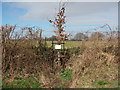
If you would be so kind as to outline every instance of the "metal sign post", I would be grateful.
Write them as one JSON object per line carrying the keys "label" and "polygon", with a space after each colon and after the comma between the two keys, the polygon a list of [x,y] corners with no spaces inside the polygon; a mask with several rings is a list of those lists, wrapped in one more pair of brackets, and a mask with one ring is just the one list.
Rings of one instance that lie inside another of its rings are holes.
{"label": "metal sign post", "polygon": [[[53,59],[52,63],[54,63],[52,65],[54,66],[51,66],[56,68],[55,64],[57,61],[57,66],[60,67],[62,66],[63,71],[64,70],[63,66],[64,67],[63,61],[64,63],[64,53],[63,55],[64,51],[64,44],[65,44],[63,40],[62,43],[60,43],[54,42],[52,39],[52,43],[53,53]],[[55,52],[56,50],[56,54]]]}

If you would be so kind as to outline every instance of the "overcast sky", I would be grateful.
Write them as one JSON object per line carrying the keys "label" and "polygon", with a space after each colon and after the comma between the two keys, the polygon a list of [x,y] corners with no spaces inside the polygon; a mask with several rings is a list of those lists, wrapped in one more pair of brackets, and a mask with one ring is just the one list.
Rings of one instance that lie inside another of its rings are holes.
{"label": "overcast sky", "polygon": [[[66,22],[66,31],[71,32],[77,32],[82,31],[104,25],[104,24],[108,24],[112,27],[117,27],[118,21],[118,3],[116,2],[69,2],[66,7]],[[48,21],[49,19],[53,19],[57,12],[58,12],[58,8],[59,4],[58,2],[2,2],[2,23],[3,25],[8,24],[12,25],[16,24],[22,26],[30,25],[34,26],[35,25],[39,26],[43,29],[47,31],[52,32],[54,28],[53,27]],[[49,34],[50,36],[50,33]]]}

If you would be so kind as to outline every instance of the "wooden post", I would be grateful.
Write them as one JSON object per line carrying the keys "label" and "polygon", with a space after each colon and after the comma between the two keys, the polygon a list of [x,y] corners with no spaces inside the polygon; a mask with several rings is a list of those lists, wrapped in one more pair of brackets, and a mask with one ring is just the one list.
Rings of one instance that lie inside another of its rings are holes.
{"label": "wooden post", "polygon": [[52,39],[52,58],[51,65],[52,63],[52,68],[54,68],[54,44],[53,46],[54,42]]}
{"label": "wooden post", "polygon": [[41,43],[42,37],[42,28],[40,31],[40,36],[39,43],[39,47],[41,47]]}
{"label": "wooden post", "polygon": [[2,28],[0,28],[0,88],[2,85],[2,54],[3,50],[2,37]]}

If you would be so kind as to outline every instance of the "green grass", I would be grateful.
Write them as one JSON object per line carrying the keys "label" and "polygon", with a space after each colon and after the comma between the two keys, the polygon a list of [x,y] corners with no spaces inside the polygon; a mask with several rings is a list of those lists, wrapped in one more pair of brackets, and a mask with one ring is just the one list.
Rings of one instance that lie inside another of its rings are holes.
{"label": "green grass", "polygon": [[56,88],[66,88],[66,86],[64,85],[59,86],[53,87]]}
{"label": "green grass", "polygon": [[72,78],[72,70],[70,69],[66,69],[65,72],[64,72],[60,74],[60,78],[67,80],[70,80],[71,82]]}
{"label": "green grass", "polygon": [[[65,48],[70,48],[79,47],[83,45],[84,47],[84,45],[89,46],[97,45],[98,47],[98,45],[102,46],[106,45],[107,42],[105,41],[96,41],[98,42],[94,41],[65,41],[65,45],[64,43]],[[52,41],[47,41],[47,46],[50,47],[52,46]],[[53,41],[56,42],[58,41]]]}
{"label": "green grass", "polygon": [[[76,47],[87,46],[91,47],[96,45],[101,47],[102,46],[108,45],[107,42],[108,41],[64,41],[65,45],[64,43],[65,48],[72,48]],[[38,47],[38,41],[30,41],[32,42],[27,41],[28,46],[29,45],[34,45],[32,46]],[[52,41],[46,41],[47,47],[52,47]],[[43,39],[42,43],[45,44],[45,42]],[[58,41],[54,41],[54,43],[56,42]],[[111,43],[112,43],[112,42],[111,41]]]}
{"label": "green grass", "polygon": [[[78,47],[83,44],[82,43],[81,41],[65,41],[64,43],[66,44],[64,44],[65,48],[69,48]],[[47,41],[47,47],[52,47],[52,41]],[[34,45],[37,47],[38,46],[38,42],[36,41],[34,41],[33,44]],[[57,41],[54,41],[55,44]],[[43,41],[42,41],[43,43],[45,42]]]}
{"label": "green grass", "polygon": [[69,53],[68,51],[69,55],[75,54],[78,55],[80,55],[85,51],[83,49],[77,48],[73,48],[69,49]]}
{"label": "green grass", "polygon": [[[80,41],[65,41],[65,45],[64,43],[65,48],[69,48],[78,47],[83,43]],[[47,46],[50,47],[52,46],[52,41],[47,41]],[[56,42],[55,40],[54,42]]]}
{"label": "green grass", "polygon": [[104,85],[109,84],[109,82],[102,80],[97,81],[97,84],[100,85]]}
{"label": "green grass", "polygon": [[12,75],[8,74],[7,74],[3,77],[6,78],[8,78]]}
{"label": "green grass", "polygon": [[9,83],[10,82],[5,82],[4,80],[3,84],[3,88],[41,88],[42,87],[40,83],[39,82],[36,77],[29,77],[25,79],[19,77],[15,77],[14,80]]}
{"label": "green grass", "polygon": [[103,88],[105,85],[106,85],[110,87],[115,87],[115,85],[117,89],[117,87],[118,81],[113,81],[109,82],[104,80],[99,80],[94,82],[93,81],[92,86],[99,87]]}

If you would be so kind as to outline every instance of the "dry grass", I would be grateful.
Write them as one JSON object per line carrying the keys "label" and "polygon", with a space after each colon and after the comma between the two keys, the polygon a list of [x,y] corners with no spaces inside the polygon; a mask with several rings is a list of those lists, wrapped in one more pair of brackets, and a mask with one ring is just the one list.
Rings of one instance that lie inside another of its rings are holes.
{"label": "dry grass", "polygon": [[[107,53],[103,51],[101,51],[105,48],[107,48],[112,45],[113,42],[110,43],[106,45],[108,47],[103,47],[99,48],[99,44],[97,48],[96,46],[88,47],[90,46],[86,47],[86,48],[83,54],[78,56],[76,56],[72,58],[71,59],[71,60],[68,65],[68,68],[71,68],[73,70],[72,77],[73,75],[73,80],[70,86],[72,88],[97,88],[95,87],[100,88],[102,87],[107,88],[111,88],[109,87],[113,88],[114,86],[114,88],[118,87],[118,82],[117,84],[118,80],[118,56],[115,55],[115,53]],[[115,45],[115,41],[114,43],[114,47],[113,45],[112,50],[116,51],[115,50],[116,47],[118,50],[117,43]]]}
{"label": "dry grass", "polygon": [[[8,85],[8,84],[16,87],[17,85],[14,81],[15,77],[21,77],[24,79],[32,75],[32,76],[37,77],[38,83],[39,81],[42,85],[40,86],[47,88],[53,87],[66,88],[64,87],[71,88],[75,88],[102,87],[117,87],[118,75],[118,65],[119,61],[118,60],[119,55],[118,50],[119,49],[117,40],[108,40],[88,41],[66,41],[66,45],[65,45],[68,50],[66,50],[65,65],[66,65],[65,72],[61,73],[59,70],[62,68],[57,69],[56,66],[53,70],[52,65],[52,50],[49,46],[50,42],[46,42],[48,43],[48,48],[45,42],[38,38],[33,39],[35,38],[34,33],[31,33],[32,28],[28,28],[29,30],[29,34],[27,38],[20,36],[23,38],[17,37],[17,39],[13,39],[9,37],[10,34],[7,34],[8,36],[5,36],[5,40],[2,41],[3,49],[2,55],[3,59],[2,62],[3,80],[6,83],[3,85]],[[38,44],[36,46],[36,43],[34,44],[37,40]],[[28,82],[29,80],[28,81],[23,83],[30,84]],[[22,83],[23,84],[22,80],[20,83]],[[6,29],[4,30],[8,30],[10,29]],[[31,79],[30,82],[32,82]],[[15,35],[18,36],[20,35]],[[56,56],[56,51],[55,54]],[[28,85],[24,86],[25,87]]]}
{"label": "dry grass", "polygon": [[[34,50],[29,47],[26,49],[24,49],[24,52],[19,49],[18,48],[18,52],[21,52],[21,54],[16,55],[16,57],[17,63],[16,61],[17,67],[18,68],[25,68],[22,70],[29,70],[33,72],[33,76],[37,76],[39,82],[41,83],[42,87],[48,88],[53,87],[66,88],[64,87],[71,88],[96,88],[107,87],[105,88],[112,87],[117,87],[118,75],[118,56],[119,56],[117,52],[118,48],[117,42],[112,41],[106,44],[106,42],[105,41],[98,44],[88,41],[89,42],[86,42],[79,46],[81,47],[76,49],[84,50],[83,53],[77,55],[73,53],[71,56],[71,57],[66,64],[66,68],[65,72],[66,73],[55,73],[51,72],[52,70],[52,68],[50,68],[49,63],[46,61],[40,60],[40,58],[37,60],[35,62],[40,62],[35,64],[33,59],[32,58],[37,58],[36,53],[35,56],[33,56],[32,55],[34,55]],[[23,72],[22,74],[26,73],[25,77],[28,74],[29,77],[30,73]],[[68,69],[72,70],[72,74],[71,74],[69,72],[70,71],[66,71]],[[24,64],[22,60],[26,60],[26,64]],[[22,53],[24,53],[25,54],[24,58],[24,59],[21,58],[23,58]],[[8,79],[11,79],[7,81],[13,80],[15,79],[14,78]],[[29,57],[29,62],[28,61],[25,57],[27,58]],[[20,66],[24,66],[23,65],[26,65],[26,68]],[[69,73],[70,74],[71,76],[71,78],[67,78],[69,77]],[[30,56],[28,56],[26,55],[31,55],[31,57],[32,57],[30,60]],[[35,74],[34,70],[36,71],[37,69],[37,73]],[[22,75],[16,75],[20,77]],[[17,59],[18,57],[21,60]],[[13,68],[16,67],[16,66],[13,66]],[[15,75],[15,73],[11,76]],[[34,64],[34,69],[33,67]],[[69,52],[71,52],[70,50]],[[105,47],[102,47],[103,46]],[[32,59],[32,62],[31,60]]]}

